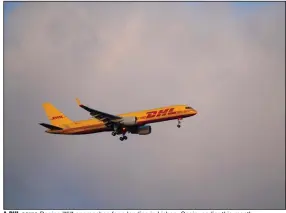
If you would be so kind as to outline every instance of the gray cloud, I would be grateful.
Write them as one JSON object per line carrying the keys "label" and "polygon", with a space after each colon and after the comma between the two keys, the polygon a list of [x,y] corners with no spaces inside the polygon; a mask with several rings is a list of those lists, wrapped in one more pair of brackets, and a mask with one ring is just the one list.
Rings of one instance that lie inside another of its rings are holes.
{"label": "gray cloud", "polygon": [[[35,3],[25,3],[10,14],[5,24],[4,77],[4,207],[13,209],[100,208],[145,208],[203,208],[276,209],[285,207],[284,183],[285,177],[285,129],[285,81],[285,8],[282,3],[275,3],[246,12],[242,10],[238,11],[228,3]],[[122,143],[107,133],[84,136],[63,136],[47,135],[37,123],[47,120],[41,106],[43,102],[50,101],[72,119],[88,119],[88,114],[77,107],[74,97],[79,97],[89,106],[111,113],[119,113],[172,104],[189,104],[199,111],[198,116],[185,120],[181,129],[176,129],[176,121],[154,124],[152,134],[146,137],[130,136],[127,142]]]}

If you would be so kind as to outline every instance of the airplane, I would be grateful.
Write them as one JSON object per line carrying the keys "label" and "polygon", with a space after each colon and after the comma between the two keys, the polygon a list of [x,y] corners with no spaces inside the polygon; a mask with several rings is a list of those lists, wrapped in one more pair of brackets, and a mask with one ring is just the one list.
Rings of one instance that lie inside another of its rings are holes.
{"label": "airplane", "polygon": [[149,124],[154,123],[172,120],[178,120],[177,128],[180,128],[182,119],[196,115],[198,111],[187,105],[175,105],[128,113],[116,115],[109,114],[101,111],[90,108],[85,105],[81,104],[80,100],[76,98],[78,106],[87,111],[92,117],[92,119],[76,121],[73,121],[66,116],[50,103],[43,103],[43,107],[45,111],[46,115],[51,124],[41,123],[38,124],[48,129],[45,133],[67,135],[80,135],[97,133],[102,132],[111,132],[112,136],[121,135],[120,140],[127,140],[127,133],[142,135],[146,135],[151,134],[152,129]]}

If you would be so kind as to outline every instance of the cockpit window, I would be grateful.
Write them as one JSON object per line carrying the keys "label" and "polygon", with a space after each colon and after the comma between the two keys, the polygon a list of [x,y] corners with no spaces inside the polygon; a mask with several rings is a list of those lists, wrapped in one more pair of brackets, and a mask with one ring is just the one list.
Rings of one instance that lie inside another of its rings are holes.
{"label": "cockpit window", "polygon": [[184,108],[186,109],[193,109],[189,106],[188,106],[186,107]]}

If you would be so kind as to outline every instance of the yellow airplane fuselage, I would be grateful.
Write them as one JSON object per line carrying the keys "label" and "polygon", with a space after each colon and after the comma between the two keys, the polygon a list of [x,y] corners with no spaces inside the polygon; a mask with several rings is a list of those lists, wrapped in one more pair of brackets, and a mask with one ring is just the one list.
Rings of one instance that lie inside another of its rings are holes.
{"label": "yellow airplane fuselage", "polygon": [[[174,105],[160,108],[158,108],[128,113],[117,115],[123,117],[136,117],[137,119],[136,125],[141,126],[147,124],[166,121],[171,120],[177,119],[181,119],[192,116],[197,114],[197,111],[191,108],[186,105]],[[90,134],[100,132],[113,131],[109,128],[101,121],[96,119],[88,119],[90,120],[72,121],[68,122],[57,125],[59,127],[63,129],[59,130],[47,130],[46,133],[56,134],[73,135]]]}

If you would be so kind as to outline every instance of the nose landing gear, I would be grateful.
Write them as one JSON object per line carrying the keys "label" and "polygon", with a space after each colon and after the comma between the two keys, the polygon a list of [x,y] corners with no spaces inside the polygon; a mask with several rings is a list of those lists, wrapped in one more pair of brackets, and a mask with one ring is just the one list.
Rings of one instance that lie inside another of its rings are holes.
{"label": "nose landing gear", "polygon": [[181,120],[183,119],[179,118],[178,121],[177,127],[180,128],[181,126]]}

